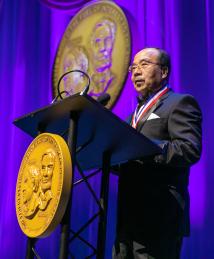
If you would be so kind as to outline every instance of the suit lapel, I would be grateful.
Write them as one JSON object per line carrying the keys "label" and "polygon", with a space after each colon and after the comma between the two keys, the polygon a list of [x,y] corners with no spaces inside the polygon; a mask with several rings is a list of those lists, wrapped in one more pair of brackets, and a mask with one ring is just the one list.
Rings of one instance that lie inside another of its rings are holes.
{"label": "suit lapel", "polygon": [[140,131],[146,121],[153,111],[157,109],[162,102],[160,101],[162,100],[158,100],[151,108],[143,117],[141,121],[139,121],[139,122],[136,129],[138,130],[136,131]]}
{"label": "suit lapel", "polygon": [[148,119],[152,112],[153,112],[159,107],[160,107],[163,102],[164,99],[168,97],[169,93],[170,95],[172,91],[171,89],[159,99],[143,117],[141,121],[139,121],[137,127],[136,126],[137,131],[141,131],[141,130],[145,123],[147,119]]}

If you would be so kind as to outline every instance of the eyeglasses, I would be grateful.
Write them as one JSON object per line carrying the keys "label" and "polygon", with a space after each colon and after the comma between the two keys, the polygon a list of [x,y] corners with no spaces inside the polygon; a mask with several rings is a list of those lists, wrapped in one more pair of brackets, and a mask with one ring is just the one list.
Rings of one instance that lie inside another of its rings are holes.
{"label": "eyeglasses", "polygon": [[146,60],[146,61],[145,60],[141,61],[141,62],[137,64],[133,64],[129,66],[129,72],[133,73],[133,72],[139,68],[142,70],[145,70],[150,64],[159,65],[157,66],[162,66],[162,64],[153,62],[151,61]]}

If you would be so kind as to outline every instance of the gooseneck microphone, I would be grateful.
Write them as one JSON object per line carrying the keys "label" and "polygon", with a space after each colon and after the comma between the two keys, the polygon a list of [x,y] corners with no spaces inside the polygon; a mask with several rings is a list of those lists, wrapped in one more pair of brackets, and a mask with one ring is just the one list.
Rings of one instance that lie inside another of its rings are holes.
{"label": "gooseneck microphone", "polygon": [[88,93],[89,88],[90,84],[90,78],[87,74],[88,83],[85,87],[80,93],[80,95],[84,95]]}
{"label": "gooseneck microphone", "polygon": [[76,69],[68,71],[61,76],[58,82],[57,87],[57,96],[53,99],[51,103],[57,102],[58,98],[63,99],[63,94],[69,95],[69,92],[65,90],[61,91],[60,90],[60,84],[63,78],[67,75],[71,73],[75,73],[76,72],[80,73],[87,78],[87,84],[84,88],[80,94],[83,95],[83,94],[87,94],[88,90],[89,90],[90,82],[90,78],[88,74],[81,70]]}
{"label": "gooseneck microphone", "polygon": [[[63,90],[64,91],[60,91],[60,84],[64,77],[69,74],[77,72],[80,73],[87,78],[87,84],[84,88],[80,93],[80,95],[86,95],[88,93],[90,85],[90,78],[88,74],[81,70],[75,69],[76,70],[72,70],[68,71],[61,76],[58,82],[57,87],[57,96],[53,99],[51,103],[57,102],[58,98],[63,99],[63,95],[69,95],[69,91]],[[97,99],[98,102],[104,106],[106,106],[111,98],[111,96],[107,93],[102,93]]]}

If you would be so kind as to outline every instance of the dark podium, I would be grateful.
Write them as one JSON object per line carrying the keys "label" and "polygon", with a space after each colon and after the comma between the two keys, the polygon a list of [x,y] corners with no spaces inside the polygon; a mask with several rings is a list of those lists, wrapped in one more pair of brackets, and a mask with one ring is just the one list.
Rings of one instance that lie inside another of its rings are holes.
{"label": "dark podium", "polygon": [[[105,245],[108,199],[109,177],[111,166],[117,165],[125,162],[129,160],[136,159],[160,153],[160,148],[147,138],[138,132],[125,122],[121,120],[110,111],[104,107],[88,95],[76,94],[26,115],[15,120],[14,124],[28,134],[34,137],[41,133],[46,132],[58,134],[62,136],[66,139],[72,157],[73,165],[77,167],[91,192],[98,204],[100,210],[99,215],[99,221],[97,243],[97,249],[94,249],[93,255],[96,255],[98,259],[103,259],[105,254]],[[70,220],[70,212],[72,196],[71,191],[71,198],[64,216],[61,223],[60,259],[68,258],[69,244]],[[82,171],[101,167],[102,171],[100,197],[96,198],[94,193]],[[29,238],[26,258],[34,258],[33,252],[33,248],[35,241]],[[82,229],[73,235],[76,237],[81,233]],[[89,226],[91,219],[85,225],[85,227]]]}

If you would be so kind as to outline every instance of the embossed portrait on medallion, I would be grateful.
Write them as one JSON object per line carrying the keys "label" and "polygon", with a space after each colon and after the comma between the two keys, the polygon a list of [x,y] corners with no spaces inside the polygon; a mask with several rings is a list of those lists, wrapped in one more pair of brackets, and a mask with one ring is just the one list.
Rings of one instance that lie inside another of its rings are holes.
{"label": "embossed portrait on medallion", "polygon": [[28,167],[26,176],[24,180],[23,195],[23,208],[24,216],[27,218],[31,218],[35,215],[38,210],[39,204],[39,195],[40,175],[40,169],[36,164],[35,162],[31,162]]}
{"label": "embossed portrait on medallion", "polygon": [[39,210],[45,210],[53,196],[51,188],[52,186],[52,179],[54,170],[55,160],[55,155],[53,151],[48,151],[43,154],[39,166],[37,161],[30,162],[27,168],[27,172],[26,176],[24,180],[24,186],[22,194],[23,194],[23,208],[24,216],[29,219],[33,218],[38,211]]}
{"label": "embossed portrait on medallion", "polygon": [[[69,71],[75,70],[79,70],[82,71],[86,73],[88,72],[89,63],[85,48],[81,46],[78,46],[73,40],[73,46],[68,48],[64,56],[63,65],[63,72],[65,73]],[[64,90],[70,94],[68,95],[71,95],[82,91],[86,83],[85,81],[86,81],[83,74],[79,72],[73,72],[68,74],[63,78],[64,82]]]}
{"label": "embossed portrait on medallion", "polygon": [[107,18],[103,18],[97,22],[93,28],[91,33],[90,44],[90,51],[92,58],[91,57],[92,69],[92,74],[91,76],[93,84],[93,88],[90,92],[91,96],[92,95],[98,96],[105,92],[111,84],[115,77],[112,71],[112,52],[114,47],[114,43],[116,35],[116,26],[114,22]]}
{"label": "embossed portrait on medallion", "polygon": [[42,155],[41,162],[41,180],[40,184],[39,197],[40,201],[39,208],[41,210],[45,210],[47,207],[50,201],[53,197],[51,188],[52,186],[52,179],[54,170],[55,162],[55,156],[54,152],[50,151],[48,151]]}
{"label": "embossed portrait on medallion", "polygon": [[[106,107],[109,108],[113,106],[117,99],[124,85],[127,75],[130,60],[131,48],[131,44],[129,26],[125,15],[120,7],[112,1],[103,1],[93,1],[85,6],[73,17],[66,30],[63,36],[58,49],[53,69],[53,88],[55,96],[58,94],[58,82],[67,69],[79,69],[87,73],[91,81],[88,94],[96,99],[104,93],[108,93],[111,97]],[[65,76],[64,84],[60,85],[60,90],[69,92],[67,94],[72,95],[82,91],[89,84],[85,76],[76,73],[69,78]]]}

